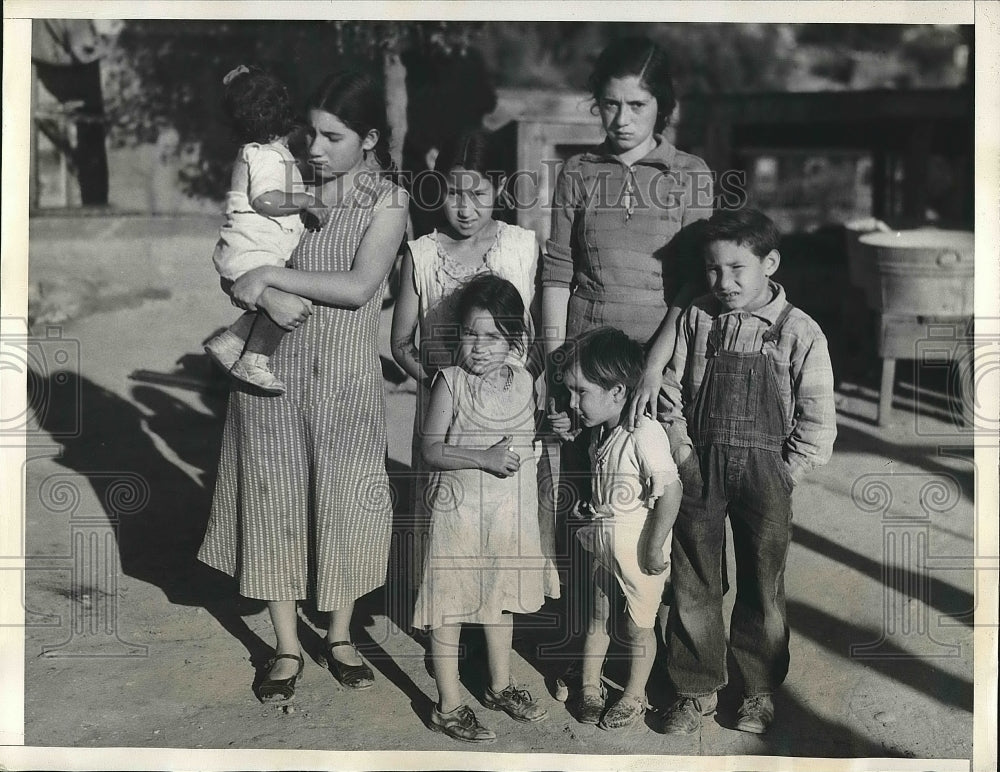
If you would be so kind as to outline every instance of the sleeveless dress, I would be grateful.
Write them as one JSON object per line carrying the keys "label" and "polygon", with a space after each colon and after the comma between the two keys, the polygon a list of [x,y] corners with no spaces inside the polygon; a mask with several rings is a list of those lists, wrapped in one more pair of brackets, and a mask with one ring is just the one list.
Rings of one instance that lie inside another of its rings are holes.
{"label": "sleeveless dress", "polygon": [[[437,230],[407,244],[412,257],[414,287],[419,303],[419,345],[422,362],[438,370],[454,364],[454,348],[457,341],[460,321],[456,317],[456,307],[460,288],[472,278],[483,273],[492,273],[511,282],[518,289],[527,310],[533,300],[539,250],[533,231],[499,221],[495,240],[478,265],[468,266],[453,259],[439,242]],[[420,384],[417,391],[417,403],[413,431],[413,458],[415,471],[420,467],[420,431],[430,395],[430,389]],[[424,511],[418,494],[415,512]]]}
{"label": "sleeveless dress", "polygon": [[534,453],[534,398],[531,374],[515,362],[509,389],[504,390],[456,365],[440,371],[452,395],[452,421],[444,441],[451,446],[485,449],[510,434],[512,447],[522,460],[518,473],[503,479],[477,469],[436,471],[430,482],[431,525],[429,547],[414,613],[414,627],[435,628],[448,623],[498,623],[501,612],[530,613],[541,608],[548,584],[559,590],[554,567],[542,551],[539,531],[536,468]]}
{"label": "sleeveless dress", "polygon": [[489,272],[508,280],[517,288],[527,309],[533,299],[539,249],[534,232],[499,220],[495,239],[478,266],[468,266],[453,259],[439,242],[437,230],[407,244],[413,260],[415,289],[419,300],[419,320],[420,344],[422,356],[432,357],[424,361],[441,369],[454,363],[445,359],[449,353],[448,339],[456,330],[458,322],[455,318],[456,291],[470,279],[481,273]]}
{"label": "sleeveless dress", "polygon": [[[339,610],[385,582],[392,521],[390,489],[385,466],[386,442],[383,384],[377,342],[379,315],[386,282],[385,278],[370,300],[356,311],[316,304],[308,321],[297,330],[284,336],[269,365],[287,387],[285,395],[264,398],[235,383],[232,388],[224,430],[218,476],[208,528],[198,556],[203,562],[237,578],[242,596],[267,600],[289,600],[315,597],[318,611]],[[294,268],[305,271],[348,271],[376,208],[399,191],[391,181],[373,176],[339,207],[334,208],[319,233],[306,232],[292,258]]]}

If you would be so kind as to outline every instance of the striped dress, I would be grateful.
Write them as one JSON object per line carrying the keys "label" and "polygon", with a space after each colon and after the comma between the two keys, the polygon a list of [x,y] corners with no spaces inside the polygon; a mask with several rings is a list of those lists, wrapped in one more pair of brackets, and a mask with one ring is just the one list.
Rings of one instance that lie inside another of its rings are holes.
{"label": "striped dress", "polygon": [[[203,562],[237,578],[241,595],[262,600],[292,600],[314,597],[318,611],[338,610],[385,583],[392,516],[390,490],[385,466],[386,444],[384,393],[377,341],[379,315],[386,279],[363,307],[353,310],[317,305],[303,327],[285,336],[270,361],[271,371],[287,385],[283,396],[259,396],[236,383],[232,388],[223,436],[218,476],[208,527],[198,558]],[[380,177],[335,209],[319,233],[305,233],[291,261],[295,268],[305,271],[348,271],[376,207],[398,192],[394,184]]]}

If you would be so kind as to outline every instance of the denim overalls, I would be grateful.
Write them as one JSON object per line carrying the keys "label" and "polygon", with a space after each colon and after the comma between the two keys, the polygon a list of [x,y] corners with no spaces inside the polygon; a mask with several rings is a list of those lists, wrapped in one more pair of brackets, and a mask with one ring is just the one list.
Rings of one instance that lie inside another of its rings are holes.
{"label": "denim overalls", "polygon": [[667,637],[669,674],[680,696],[705,696],[726,685],[726,641],[723,614],[723,566],[727,509],[733,530],[737,593],[731,620],[730,647],[744,677],[746,696],[773,692],[786,677],[789,657],[784,587],[784,571],[791,530],[791,495],[794,484],[783,458],[783,446],[791,431],[777,384],[775,368],[766,350],[776,342],[792,306],[787,303],[772,326],[762,336],[761,350],[747,353],[721,349],[721,329],[717,318],[710,334],[705,374],[688,416],[688,426],[695,448],[685,479],[686,486],[672,541],[674,603],[670,607]]}

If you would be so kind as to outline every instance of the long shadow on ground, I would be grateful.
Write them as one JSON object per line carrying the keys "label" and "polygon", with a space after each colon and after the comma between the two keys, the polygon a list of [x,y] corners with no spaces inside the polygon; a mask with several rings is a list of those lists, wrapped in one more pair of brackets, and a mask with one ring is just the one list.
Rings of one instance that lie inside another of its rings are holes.
{"label": "long shadow on ground", "polygon": [[911,465],[933,474],[941,475],[955,481],[962,495],[969,500],[973,500],[975,491],[973,460],[952,447],[953,444],[941,443],[948,448],[947,456],[951,458],[966,458],[969,462],[969,469],[959,470],[934,460],[941,455],[945,455],[939,445],[908,445],[890,442],[868,432],[840,423],[835,446],[835,454],[866,454]]}
{"label": "long shadow on ground", "polygon": [[[79,402],[71,400],[49,404],[35,416],[42,428],[56,433],[79,416],[81,430],[74,436],[59,436],[64,451],[55,461],[80,476],[92,489],[114,528],[120,563],[124,574],[160,588],[172,604],[204,607],[229,632],[246,647],[254,664],[267,657],[271,649],[245,623],[241,617],[261,611],[262,603],[237,596],[233,581],[195,559],[207,522],[220,443],[222,401],[207,402],[211,414],[200,413],[161,389],[144,386],[135,389],[136,400],[151,412],[148,416],[123,398],[72,372],[62,372],[46,378],[29,378],[29,403],[33,403],[32,388],[55,394],[52,378],[57,378],[62,393],[79,394]],[[139,510],[116,518],[113,505],[122,475],[139,475],[148,489],[148,500]],[[153,434],[168,445],[184,463],[200,470],[199,481],[165,457],[153,440]],[[75,596],[80,588],[71,588]]]}
{"label": "long shadow on ground", "polygon": [[971,627],[972,623],[971,613],[974,602],[972,593],[963,590],[934,576],[927,576],[927,571],[916,572],[897,565],[887,569],[886,564],[856,552],[824,536],[798,524],[793,524],[793,542],[867,575],[890,590],[903,593],[911,592],[911,588],[927,585],[930,593],[928,597],[920,599],[945,615],[954,618],[962,624]]}
{"label": "long shadow on ground", "polygon": [[[882,630],[862,626],[831,615],[810,605],[795,601],[788,601],[789,617],[797,633],[812,640],[832,653],[851,659],[851,646],[879,643],[878,656],[864,659],[866,666],[887,676],[899,683],[924,694],[941,704],[973,712],[973,682],[948,672],[934,663],[932,659],[918,651],[910,651],[888,639],[883,640]],[[930,647],[934,644],[929,639],[918,642],[925,647]],[[943,646],[939,648],[939,656],[946,657],[948,651]]]}

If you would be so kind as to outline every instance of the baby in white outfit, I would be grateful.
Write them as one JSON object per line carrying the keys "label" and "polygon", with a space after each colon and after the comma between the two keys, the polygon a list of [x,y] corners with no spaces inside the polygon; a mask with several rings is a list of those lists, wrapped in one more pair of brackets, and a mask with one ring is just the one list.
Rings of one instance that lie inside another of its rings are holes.
{"label": "baby in white outfit", "polygon": [[[225,76],[225,106],[237,133],[245,143],[240,149],[233,168],[230,190],[226,198],[224,223],[213,256],[215,266],[221,277],[223,289],[228,292],[233,282],[250,270],[267,265],[285,267],[306,228],[318,229],[327,212],[319,201],[307,193],[296,159],[289,147],[290,138],[304,129],[295,122],[289,94],[281,82],[258,68],[241,65]],[[248,312],[222,333],[211,339],[205,346],[207,353],[233,376],[270,394],[283,394],[285,385],[269,370],[268,361],[286,331],[261,312]]]}

